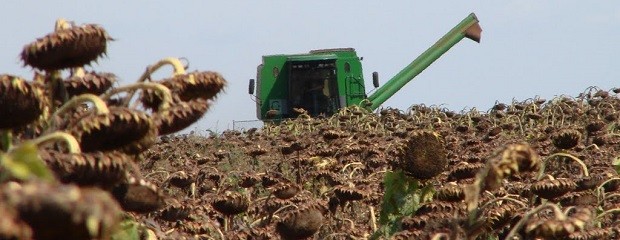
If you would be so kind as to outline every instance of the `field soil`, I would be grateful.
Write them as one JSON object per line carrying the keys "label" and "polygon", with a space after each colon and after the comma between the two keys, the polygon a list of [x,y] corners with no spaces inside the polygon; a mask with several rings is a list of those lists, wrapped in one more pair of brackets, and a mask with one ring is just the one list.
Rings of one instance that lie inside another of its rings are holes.
{"label": "field soil", "polygon": [[[620,195],[617,166],[620,155],[620,100],[616,92],[590,88],[576,97],[562,96],[551,99],[534,98],[510,103],[497,103],[490,109],[483,111],[475,109],[458,112],[434,106],[414,105],[408,110],[384,109],[373,114],[357,108],[345,109],[335,116],[324,118],[303,117],[241,131],[230,130],[206,135],[190,134],[164,136],[152,147],[143,153],[139,166],[145,180],[151,182],[163,192],[166,204],[162,210],[133,216],[163,239],[197,238],[202,239],[269,239],[281,237],[287,239],[367,239],[377,231],[392,232],[395,239],[503,239],[509,235],[530,239],[619,239]],[[389,205],[403,207],[405,215],[382,221],[381,212],[389,211],[384,201],[386,190],[396,183],[388,182],[385,175],[396,176],[404,172],[402,182],[416,183],[415,196],[422,198]]]}

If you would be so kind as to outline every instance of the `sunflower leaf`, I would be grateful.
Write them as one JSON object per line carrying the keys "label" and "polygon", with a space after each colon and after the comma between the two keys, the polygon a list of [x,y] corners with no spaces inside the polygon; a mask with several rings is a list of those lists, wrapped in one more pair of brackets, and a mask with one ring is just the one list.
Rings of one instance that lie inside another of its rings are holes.
{"label": "sunflower leaf", "polygon": [[0,165],[6,172],[8,176],[14,177],[22,180],[26,180],[34,178],[39,178],[47,181],[51,181],[54,179],[52,174],[47,167],[38,154],[37,148],[34,144],[26,142],[18,146],[9,152],[0,156]]}

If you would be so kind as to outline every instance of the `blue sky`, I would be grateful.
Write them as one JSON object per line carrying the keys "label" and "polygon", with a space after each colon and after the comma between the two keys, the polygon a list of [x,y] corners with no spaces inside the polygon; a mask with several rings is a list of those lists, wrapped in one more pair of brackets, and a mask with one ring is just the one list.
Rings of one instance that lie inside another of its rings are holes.
{"label": "blue sky", "polygon": [[[302,53],[321,48],[352,47],[362,56],[367,90],[371,89],[371,73],[377,70],[383,83],[393,76],[468,14],[475,11],[483,30],[481,44],[465,39],[458,44],[385,103],[384,107],[405,109],[414,104],[439,105],[458,111],[474,107],[485,112],[498,100],[505,103],[537,96],[548,99],[565,94],[575,96],[591,85],[607,90],[620,85],[620,1],[546,1],[524,0],[486,1],[299,1],[246,1],[4,1],[1,19],[5,29],[0,45],[0,72],[32,78],[32,71],[21,66],[18,56],[24,45],[52,31],[56,19],[62,17],[80,24],[95,23],[102,25],[115,40],[109,44],[107,56],[88,69],[115,73],[124,85],[136,81],[147,66],[164,57],[186,57],[190,63],[190,70],[218,71],[229,81],[228,87],[201,121],[189,130],[223,130],[232,127],[233,120],[255,120],[255,104],[247,93],[248,80],[254,77],[262,55],[285,53]],[[163,69],[160,78],[170,73],[171,69]]]}

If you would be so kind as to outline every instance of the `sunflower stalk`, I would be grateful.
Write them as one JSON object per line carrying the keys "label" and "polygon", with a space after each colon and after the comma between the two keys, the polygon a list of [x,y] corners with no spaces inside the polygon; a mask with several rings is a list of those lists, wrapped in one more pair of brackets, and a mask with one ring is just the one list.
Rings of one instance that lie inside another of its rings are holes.
{"label": "sunflower stalk", "polygon": [[138,80],[137,82],[143,82],[150,78],[151,74],[158,70],[162,67],[168,65],[172,66],[173,68],[173,76],[181,75],[186,73],[185,69],[187,69],[185,67],[178,58],[171,57],[167,57],[148,67],[147,68],[147,69],[143,74]]}
{"label": "sunflower stalk", "polygon": [[48,126],[54,127],[56,119],[63,114],[74,108],[80,104],[85,102],[89,102],[93,103],[93,106],[97,114],[101,115],[102,114],[108,114],[109,110],[106,103],[102,99],[95,95],[91,94],[84,94],[74,97],[66,103],[61,106],[62,107],[56,110],[48,121]]}
{"label": "sunflower stalk", "polygon": [[[46,74],[45,78],[47,81],[46,86],[51,93],[50,96],[53,102],[56,99],[60,99],[63,106],[68,100],[68,93],[64,84],[60,71],[51,71]],[[51,105],[50,112],[54,112],[58,106],[55,103]]]}
{"label": "sunflower stalk", "polygon": [[545,168],[547,162],[554,158],[559,157],[565,157],[575,161],[579,165],[582,170],[582,174],[587,177],[589,176],[589,172],[587,167],[583,161],[576,157],[570,154],[566,153],[555,153],[546,158],[545,164],[542,164],[537,179],[539,180],[544,176],[544,172]]}
{"label": "sunflower stalk", "polygon": [[378,231],[377,230],[377,221],[374,207],[372,206],[369,207],[370,220],[371,230],[374,232]]}
{"label": "sunflower stalk", "polygon": [[134,90],[140,89],[144,90],[145,89],[153,90],[159,94],[163,97],[163,101],[161,103],[159,107],[159,112],[163,112],[167,111],[170,106],[172,102],[172,97],[170,89],[163,85],[158,83],[148,82],[140,82],[113,89],[109,91],[100,98],[106,100],[110,99],[114,95],[126,91],[132,94]]}
{"label": "sunflower stalk", "polygon": [[72,77],[77,77],[81,78],[85,77],[86,74],[84,69],[83,67],[79,67],[77,68],[73,68],[71,74]]}
{"label": "sunflower stalk", "polygon": [[514,238],[517,233],[526,223],[532,216],[533,215],[545,209],[550,208],[553,210],[555,218],[559,220],[565,220],[567,217],[556,204],[552,204],[552,203],[547,202],[531,210],[524,214],[524,215],[514,226],[506,237],[505,239],[514,239]]}
{"label": "sunflower stalk", "polygon": [[33,144],[39,147],[43,145],[51,142],[62,141],[66,143],[69,153],[81,153],[81,149],[79,144],[75,137],[73,135],[60,131],[55,131],[57,132],[50,133],[32,140]]}
{"label": "sunflower stalk", "polygon": [[[52,101],[55,99],[61,99],[61,105],[65,103],[69,100],[67,91],[62,78],[61,71],[57,70],[46,72],[46,76],[45,79],[49,79],[49,82],[47,82],[47,86],[51,93]],[[71,28],[71,24],[63,18],[58,18],[55,24],[55,33],[62,30]],[[50,112],[54,112],[56,109],[56,104],[52,104]]]}
{"label": "sunflower stalk", "polygon": [[604,186],[610,182],[615,181],[620,181],[620,178],[616,177],[614,177],[606,180],[600,184],[599,185],[596,189],[596,194],[599,200],[600,199],[605,200],[606,198],[605,194],[605,190]]}
{"label": "sunflower stalk", "polygon": [[469,226],[474,226],[477,218],[483,211],[485,209],[492,204],[501,201],[511,201],[516,203],[522,206],[523,207],[527,207],[527,204],[522,201],[516,199],[511,197],[499,197],[501,198],[496,198],[489,201],[485,203],[481,206],[479,208],[475,208],[469,211]]}
{"label": "sunflower stalk", "polygon": [[2,129],[4,130],[0,130],[0,152],[6,152],[11,148],[12,144],[12,130],[8,129]]}
{"label": "sunflower stalk", "polygon": [[620,213],[620,208],[613,208],[615,209],[610,209],[603,212],[597,215],[596,218],[597,220],[608,214],[616,213]]}
{"label": "sunflower stalk", "polygon": [[[150,80],[151,74],[158,70],[164,66],[169,65],[173,67],[173,72],[172,76],[182,75],[186,73],[186,68],[181,62],[178,58],[170,57],[161,60],[152,65],[148,66],[146,70],[142,75],[137,81],[137,83],[141,83],[147,80]],[[127,106],[133,97],[136,91],[130,90],[122,102],[122,106]]]}

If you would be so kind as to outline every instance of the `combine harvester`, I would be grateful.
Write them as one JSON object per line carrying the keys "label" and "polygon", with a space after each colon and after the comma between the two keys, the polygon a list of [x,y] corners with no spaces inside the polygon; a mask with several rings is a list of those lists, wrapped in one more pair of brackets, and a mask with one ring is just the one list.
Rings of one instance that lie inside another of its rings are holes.
{"label": "combine harvester", "polygon": [[[342,108],[355,105],[373,110],[377,108],[420,73],[462,39],[466,37],[479,43],[482,29],[476,16],[472,13],[457,25],[412,62],[368,97],[366,93],[361,61],[353,48],[345,48],[314,50],[306,54],[282,55],[268,55],[262,57],[263,63],[258,66],[256,81],[250,78],[249,87],[249,94],[253,95],[256,88],[256,96],[257,118],[264,121],[271,121],[297,117],[301,113],[306,113],[312,117],[323,116],[330,116],[336,113]],[[378,72],[373,72],[373,84],[375,88],[379,87]]]}

